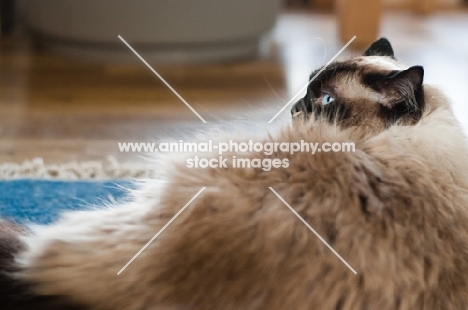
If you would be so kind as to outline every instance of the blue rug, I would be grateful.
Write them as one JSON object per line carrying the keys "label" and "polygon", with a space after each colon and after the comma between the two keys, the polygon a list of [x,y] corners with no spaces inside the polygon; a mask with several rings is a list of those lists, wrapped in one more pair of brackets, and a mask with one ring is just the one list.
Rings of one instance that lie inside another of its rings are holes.
{"label": "blue rug", "polygon": [[68,210],[80,210],[94,208],[100,205],[104,205],[104,202],[115,201],[122,199],[126,196],[127,192],[126,188],[132,187],[132,183],[128,181],[61,181],[45,180],[26,179],[18,180],[0,181],[0,217],[18,223],[26,223],[49,224],[56,220],[61,212]]}

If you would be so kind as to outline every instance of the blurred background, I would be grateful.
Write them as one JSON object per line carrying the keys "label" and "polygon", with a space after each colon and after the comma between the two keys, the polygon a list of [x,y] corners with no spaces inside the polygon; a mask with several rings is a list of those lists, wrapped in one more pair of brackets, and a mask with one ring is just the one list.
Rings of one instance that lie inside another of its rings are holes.
{"label": "blurred background", "polygon": [[[240,127],[255,131],[269,126],[274,127],[289,121],[289,107],[270,125],[266,123],[306,84],[311,71],[328,62],[354,34],[358,38],[338,59],[358,55],[377,37],[385,36],[392,42],[397,58],[410,65],[424,65],[426,82],[439,85],[453,101],[456,114],[468,134],[468,8],[464,0],[202,0],[195,1],[179,0],[138,1],[118,0],[0,0],[0,162],[18,162],[40,156],[47,163],[60,163],[75,160],[102,160],[110,155],[122,162],[137,162],[143,160],[136,154],[119,152],[117,142],[149,141],[173,137],[189,137],[199,131],[220,126],[224,128]],[[150,71],[117,36],[121,36],[207,121],[206,125]]]}

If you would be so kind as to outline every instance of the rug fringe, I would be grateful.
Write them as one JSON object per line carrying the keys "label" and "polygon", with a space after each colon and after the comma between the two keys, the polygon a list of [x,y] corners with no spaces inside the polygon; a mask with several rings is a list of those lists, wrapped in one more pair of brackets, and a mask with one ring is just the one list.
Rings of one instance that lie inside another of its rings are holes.
{"label": "rug fringe", "polygon": [[119,163],[115,157],[109,156],[105,162],[99,161],[86,161],[80,162],[74,161],[66,163],[54,164],[45,164],[42,158],[34,158],[30,160],[26,160],[22,163],[0,163],[0,179],[21,179],[25,178],[44,179],[75,180],[85,180],[94,179],[98,180],[115,179],[146,178],[152,176],[154,171],[143,165],[124,163]]}

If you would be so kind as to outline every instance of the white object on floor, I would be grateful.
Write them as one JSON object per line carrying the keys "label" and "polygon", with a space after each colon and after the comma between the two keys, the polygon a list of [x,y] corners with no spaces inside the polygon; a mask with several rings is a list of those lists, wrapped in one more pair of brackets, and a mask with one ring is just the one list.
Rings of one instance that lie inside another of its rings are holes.
{"label": "white object on floor", "polygon": [[260,40],[275,24],[282,0],[239,0],[235,1],[201,0],[194,1],[180,0],[139,1],[119,0],[91,0],[69,1],[60,0],[32,1],[25,0],[24,6],[28,26],[48,49],[63,54],[88,59],[109,61],[134,60],[132,56],[116,36],[121,35],[150,62],[194,62],[227,60],[255,55],[257,51]]}
{"label": "white object on floor", "polygon": [[42,158],[36,158],[19,163],[0,163],[0,180],[28,178],[41,179],[74,180],[95,180],[118,179],[144,178],[151,177],[154,173],[154,171],[142,165],[126,163],[119,163],[116,158],[109,156],[106,162],[96,161],[87,161],[79,162],[75,161],[66,163],[54,164],[45,164]]}

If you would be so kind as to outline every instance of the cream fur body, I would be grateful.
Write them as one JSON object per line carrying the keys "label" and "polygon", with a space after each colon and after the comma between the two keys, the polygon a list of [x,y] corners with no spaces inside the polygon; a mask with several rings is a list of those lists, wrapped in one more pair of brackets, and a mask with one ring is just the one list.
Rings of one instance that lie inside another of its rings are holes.
{"label": "cream fur body", "polygon": [[[291,167],[268,172],[238,169],[199,171],[185,168],[183,164],[176,164],[168,183],[162,184],[147,183],[135,196],[137,200],[115,210],[71,213],[54,226],[37,228],[34,235],[26,238],[29,250],[21,254],[19,261],[26,269],[22,277],[37,284],[36,293],[67,295],[96,309],[337,309],[400,309],[460,309],[468,303],[468,285],[466,275],[468,271],[468,146],[457,122],[447,106],[428,113],[416,127],[396,126],[372,138],[358,141],[356,153],[285,154],[276,154],[279,158],[290,157]],[[289,128],[271,141],[353,141],[352,134],[330,125],[313,126],[307,124]],[[358,272],[355,276],[268,190],[269,185],[278,191],[330,244]],[[116,272],[203,186],[208,187],[177,220],[118,277]],[[429,97],[437,107],[440,94],[431,90]],[[361,209],[364,195],[366,211]]]}
{"label": "cream fur body", "polygon": [[[356,142],[356,153],[276,153],[270,156],[257,153],[246,156],[289,159],[290,167],[266,172],[261,169],[187,169],[184,160],[168,160],[164,182],[148,181],[132,194],[133,200],[105,211],[69,213],[55,225],[34,228],[32,234],[24,238],[27,249],[18,255],[17,262],[23,271],[16,276],[34,285],[32,290],[39,295],[63,295],[91,309],[194,309],[324,309],[354,310],[359,309],[466,309],[468,300],[468,146],[460,126],[444,96],[434,88],[425,85],[425,109],[417,124],[406,125],[396,124],[369,135],[367,127],[342,127],[324,122],[298,122],[264,140],[274,142]],[[355,276],[268,188],[273,188],[358,272]],[[116,274],[202,187],[207,187],[193,202],[120,276]]]}

